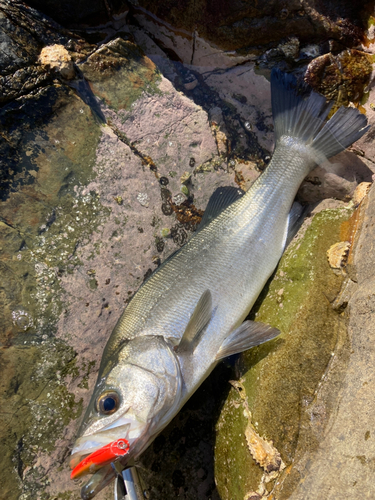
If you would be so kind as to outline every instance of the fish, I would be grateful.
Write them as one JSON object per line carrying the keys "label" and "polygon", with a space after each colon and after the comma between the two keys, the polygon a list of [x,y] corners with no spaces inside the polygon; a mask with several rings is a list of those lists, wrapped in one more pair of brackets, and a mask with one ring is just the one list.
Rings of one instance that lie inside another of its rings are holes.
{"label": "fish", "polygon": [[[93,474],[81,491],[81,499],[91,499],[116,477],[115,465],[120,464],[122,468],[131,467],[135,461],[180,410],[221,359],[275,338],[280,332],[274,327],[245,319],[279,261],[298,217],[292,207],[299,186],[312,169],[351,145],[368,130],[366,117],[356,109],[341,107],[327,120],[332,105],[323,96],[312,91],[306,97],[292,75],[273,69],[271,76],[271,97],[275,139],[275,149],[270,163],[246,193],[234,187],[218,188],[210,198],[199,228],[187,243],[164,262],[144,283],[132,299],[119,319],[104,349],[95,387],[72,451],[71,461],[72,479],[89,473]],[[109,451],[118,440],[127,444],[126,454],[119,456]]]}

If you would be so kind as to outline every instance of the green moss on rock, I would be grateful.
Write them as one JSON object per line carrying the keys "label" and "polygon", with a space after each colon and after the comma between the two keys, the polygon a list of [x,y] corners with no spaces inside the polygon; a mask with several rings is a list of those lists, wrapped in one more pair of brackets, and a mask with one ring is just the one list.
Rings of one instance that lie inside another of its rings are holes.
{"label": "green moss on rock", "polygon": [[3,412],[3,424],[0,430],[0,439],[4,452],[0,458],[0,469],[7,472],[2,475],[2,494],[4,498],[13,499],[19,498],[20,488],[27,494],[25,498],[36,498],[40,486],[44,484],[44,470],[34,466],[36,458],[40,453],[53,451],[56,440],[71,420],[79,417],[82,411],[82,401],[76,401],[75,396],[66,389],[66,379],[76,373],[75,360],[76,354],[66,343],[58,340],[48,340],[40,344],[34,343],[26,347],[13,346],[1,353],[0,361],[2,370],[0,403],[2,408],[6,408],[6,416]]}
{"label": "green moss on rock", "polygon": [[[287,465],[292,461],[299,437],[301,414],[305,405],[312,401],[317,386],[331,358],[339,332],[342,327],[338,313],[333,310],[330,302],[339,292],[343,278],[333,273],[328,264],[326,252],[331,245],[339,240],[340,224],[351,216],[351,211],[344,209],[324,211],[315,216],[304,236],[291,244],[284,255],[272,279],[267,285],[252,310],[250,317],[279,328],[282,333],[278,338],[244,353],[239,362],[239,368],[252,416],[252,421],[260,435],[272,440]],[[215,453],[215,470],[218,489],[222,500],[242,500],[248,492],[257,490],[263,471],[252,458],[245,442],[244,433],[247,422],[236,391],[232,388],[226,401],[217,424],[217,437]],[[313,438],[305,444],[313,448],[316,444]]]}

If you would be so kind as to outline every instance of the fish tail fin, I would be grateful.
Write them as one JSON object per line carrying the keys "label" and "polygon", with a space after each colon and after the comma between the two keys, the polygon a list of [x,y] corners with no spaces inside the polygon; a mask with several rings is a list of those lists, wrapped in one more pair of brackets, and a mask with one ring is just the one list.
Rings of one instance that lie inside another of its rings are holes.
{"label": "fish tail fin", "polygon": [[356,109],[341,107],[330,120],[326,121],[328,115],[332,107],[333,102],[327,102],[325,97],[312,91],[306,98],[307,86],[298,87],[295,78],[291,75],[274,68],[271,75],[272,103],[272,109],[274,120],[276,143],[284,136],[293,137],[301,141],[308,146],[312,147],[320,161],[332,157],[345,149],[360,138],[368,129],[367,118]]}
{"label": "fish tail fin", "polygon": [[324,126],[314,139],[312,146],[315,150],[322,154],[327,158],[329,158],[339,153],[361,138],[371,126],[367,124],[367,119],[365,115],[361,113],[355,108],[340,107],[336,113],[332,117]]}

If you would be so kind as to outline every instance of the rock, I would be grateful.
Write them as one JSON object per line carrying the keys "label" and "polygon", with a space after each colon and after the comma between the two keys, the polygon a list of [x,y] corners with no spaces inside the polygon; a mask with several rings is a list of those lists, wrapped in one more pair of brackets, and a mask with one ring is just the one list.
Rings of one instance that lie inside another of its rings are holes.
{"label": "rock", "polygon": [[[10,410],[4,416],[1,438],[8,452],[1,457],[3,494],[10,498],[31,498],[42,493],[48,497],[64,494],[77,494],[79,487],[70,481],[67,458],[78,424],[77,419],[88,400],[104,345],[124,307],[143,280],[164,258],[185,242],[199,221],[212,190],[219,185],[236,185],[234,169],[229,169],[220,155],[205,112],[197,105],[174,89],[170,82],[159,74],[154,64],[131,42],[119,39],[101,47],[80,64],[80,41],[68,42],[65,47],[81,74],[90,80],[91,89],[81,78],[68,87],[63,81],[47,79],[46,84],[30,94],[9,99],[0,111],[2,130],[0,148],[7,163],[3,171],[1,209],[3,221],[0,228],[2,321],[1,342],[6,349],[1,354],[6,369],[2,378],[2,405]],[[211,456],[208,438],[204,438],[201,445],[206,449],[198,463],[196,470],[207,469]],[[189,200],[180,206],[181,177],[190,173]],[[213,469],[208,473],[205,489],[213,489]],[[203,481],[189,479],[193,492]],[[77,95],[76,88],[83,94],[84,100]]]}
{"label": "rock", "polygon": [[[251,2],[239,2],[223,5],[218,8],[203,0],[199,2],[182,1],[177,4],[172,1],[157,3],[147,0],[130,0],[131,10],[138,23],[164,46],[185,63],[203,67],[223,67],[233,66],[258,57],[270,49],[279,46],[276,51],[293,59],[298,56],[298,44],[304,46],[325,39],[332,39],[350,47],[357,45],[364,35],[365,27],[360,19],[360,11],[348,2],[334,2],[322,9],[314,2],[306,2],[302,5],[298,2],[289,2],[287,8],[283,2],[259,2],[255,5]],[[343,21],[339,24],[333,21],[338,14]]]}
{"label": "rock", "polygon": [[65,79],[70,80],[75,77],[75,73],[73,63],[71,57],[69,53],[64,46],[58,44],[54,44],[43,48],[40,54],[39,58],[39,62],[48,69],[51,69],[60,73],[61,77]]}
{"label": "rock", "polygon": [[312,60],[312,62],[308,65],[305,77],[305,81],[316,91],[326,96],[328,100],[335,101],[338,108],[341,105],[347,106],[351,102],[360,104],[369,84],[372,72],[371,56],[367,53],[356,50],[344,50],[335,56],[331,53],[325,54]]}
{"label": "rock", "polygon": [[[2,46],[2,50],[0,54],[0,105],[4,104],[22,96],[28,95],[52,84],[54,75],[51,75],[46,66],[38,63],[42,48],[50,45],[70,46],[71,52],[70,56],[65,55],[68,59],[79,60],[87,55],[90,45],[74,34],[63,29],[51,20],[37,11],[28,7],[23,2],[0,0],[0,39]],[[73,77],[71,66],[66,75]]]}
{"label": "rock", "polygon": [[[267,490],[262,489],[265,476],[244,445],[248,426],[235,392],[231,391],[217,423],[216,460],[216,479],[221,499],[242,499],[251,491],[265,491],[265,499],[270,491],[275,499],[335,498],[343,494],[349,498],[372,495],[373,488],[368,473],[369,458],[373,453],[369,415],[373,414],[372,383],[373,350],[372,345],[373,326],[371,321],[373,276],[372,238],[365,229],[373,225],[375,197],[373,188],[353,214],[350,207],[320,212],[309,225],[304,236],[294,241],[285,253],[275,274],[252,312],[256,319],[280,328],[283,334],[268,345],[261,346],[243,355],[237,364],[237,374],[244,387],[241,397],[246,399],[258,435],[271,440],[288,468],[267,481]],[[350,246],[347,274],[329,271],[325,255],[331,244],[339,239],[344,240],[350,234],[352,239],[345,243],[346,258]]]}
{"label": "rock", "polygon": [[[3,411],[0,438],[5,451],[1,458],[1,492],[7,499],[78,497],[80,485],[69,480],[68,458],[82,411],[90,398],[103,348],[122,310],[143,281],[158,265],[189,238],[199,222],[211,193],[221,184],[248,188],[268,162],[273,141],[268,80],[254,65],[253,45],[246,53],[229,54],[221,47],[216,60],[226,67],[241,61],[243,65],[205,74],[170,59],[140,27],[129,26],[117,36],[97,47],[22,3],[0,0],[0,38],[5,49],[0,56],[1,85],[0,136],[1,172],[0,275],[2,370],[0,399]],[[246,354],[238,369],[243,370],[259,358],[260,381],[256,381],[256,370],[244,375],[246,396],[253,411],[252,425],[231,392],[218,423],[217,478],[222,498],[262,498],[277,476],[268,476],[260,485],[260,474],[247,453],[244,429],[267,466],[269,454],[274,456],[271,474],[281,472],[279,457],[288,464],[305,442],[297,440],[301,397],[316,422],[319,433],[330,410],[313,405],[310,399],[329,360],[337,338],[346,345],[339,313],[346,307],[357,270],[349,254],[346,269],[349,281],[339,301],[335,299],[343,276],[331,273],[325,255],[329,245],[342,240],[338,222],[349,217],[350,209],[342,202],[326,199],[319,207],[335,205],[336,209],[316,216],[304,239],[294,243],[284,258],[285,275],[277,274],[258,315],[271,314],[285,331],[285,338]],[[141,481],[151,498],[220,498],[214,483],[214,422],[229,391],[228,379],[234,377],[231,368],[221,364],[142,457]],[[299,196],[316,201],[331,195],[346,201],[358,181],[371,181],[373,140],[370,132],[352,151],[331,161],[331,178],[315,172]],[[69,23],[93,21],[104,5],[94,1],[81,18],[76,5],[38,2]],[[311,57],[316,56],[316,46],[304,46],[300,38],[281,40],[275,30],[273,40],[259,49],[259,54],[274,47],[292,62],[299,48]],[[205,62],[214,33],[205,39],[196,34],[196,61]],[[116,14],[120,20],[122,4],[108,1],[112,23],[102,37],[115,32]],[[300,19],[293,5],[290,11],[279,13],[287,27]],[[249,23],[230,18],[242,44]],[[234,482],[231,466],[241,460],[254,476],[241,472]],[[347,37],[347,26],[337,28],[331,24],[321,32]],[[180,31],[187,54],[191,51],[190,34]],[[230,28],[211,28],[224,33],[223,43],[230,43]],[[301,331],[313,324],[313,336],[305,340]],[[373,122],[371,99],[364,107]],[[98,499],[111,498],[111,488],[101,493]],[[288,301],[294,291],[303,302]],[[297,316],[303,303],[309,314]],[[133,12],[140,18],[141,9],[135,5]],[[159,30],[167,38],[169,26]],[[301,332],[288,335],[289,327]],[[269,349],[275,349],[275,354],[265,357]],[[57,63],[51,56],[57,48]],[[329,301],[322,300],[322,288]],[[139,45],[151,54],[148,58]]]}
{"label": "rock", "polygon": [[112,0],[109,2],[101,0],[84,0],[79,2],[72,0],[65,0],[61,1],[51,0],[29,0],[28,4],[36,9],[38,9],[65,26],[73,28],[83,24],[87,26],[95,26],[107,23],[115,18],[125,16],[128,10],[126,2],[119,0]]}
{"label": "rock", "polygon": [[[242,383],[245,389],[243,396],[247,401],[255,429],[261,437],[271,441],[287,467],[291,464],[302,432],[300,425],[301,411],[313,402],[315,390],[325,371],[340,335],[345,335],[345,329],[340,317],[329,304],[339,292],[343,277],[330,271],[325,251],[339,238],[340,223],[350,217],[351,209],[341,208],[333,210],[326,210],[315,215],[312,221],[306,221],[307,228],[305,234],[292,242],[282,258],[277,270],[254,306],[250,317],[281,329],[282,335],[271,342],[258,347],[242,355],[237,364],[236,376]],[[253,459],[246,444],[245,430],[248,424],[235,391],[231,389],[216,425],[217,435],[215,450],[216,478],[219,494],[222,500],[242,500],[249,491],[258,491],[262,483],[263,472]],[[268,493],[282,476],[277,474],[268,485]]]}
{"label": "rock", "polygon": [[[291,475],[278,487],[276,498],[308,499],[316,497],[316,491],[325,498],[334,499],[343,494],[346,498],[372,497],[374,489],[369,470],[371,458],[375,450],[371,427],[372,415],[374,411],[373,394],[374,390],[373,375],[374,351],[373,347],[374,327],[372,318],[373,310],[374,282],[373,237],[371,232],[362,230],[354,252],[357,282],[353,286],[348,306],[346,341],[335,349],[335,355],[327,368],[322,384],[317,388],[315,399],[308,410],[311,419],[305,424],[316,439],[315,447],[307,454],[302,442],[298,445]],[[375,211],[375,192],[373,188],[369,194],[362,227],[373,227]]]}

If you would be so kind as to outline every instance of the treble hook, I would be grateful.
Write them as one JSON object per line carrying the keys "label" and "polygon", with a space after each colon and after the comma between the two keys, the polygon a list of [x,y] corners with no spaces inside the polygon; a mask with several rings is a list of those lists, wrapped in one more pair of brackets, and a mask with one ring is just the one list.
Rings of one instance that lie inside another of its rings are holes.
{"label": "treble hook", "polygon": [[115,463],[112,462],[111,465],[116,472],[116,476],[114,490],[114,500],[144,500],[144,497],[139,480],[138,473],[136,467],[132,467],[121,470],[121,464],[117,462]]}

